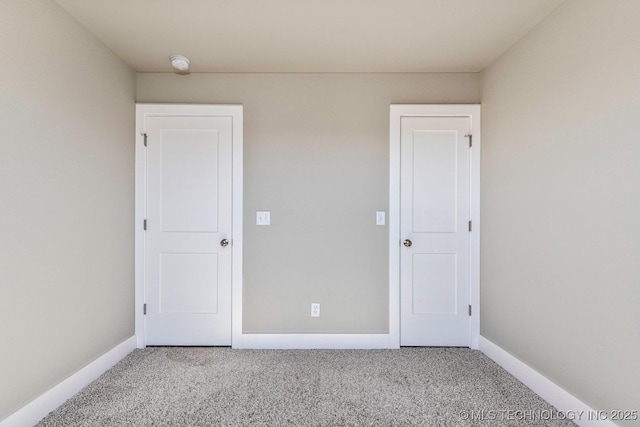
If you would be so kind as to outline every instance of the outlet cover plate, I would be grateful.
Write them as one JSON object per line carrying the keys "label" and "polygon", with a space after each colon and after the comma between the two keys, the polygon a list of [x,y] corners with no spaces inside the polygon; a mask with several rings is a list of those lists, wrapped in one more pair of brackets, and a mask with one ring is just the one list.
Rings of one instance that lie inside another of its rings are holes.
{"label": "outlet cover plate", "polygon": [[311,317],[320,317],[320,304],[318,303],[312,303],[311,306]]}

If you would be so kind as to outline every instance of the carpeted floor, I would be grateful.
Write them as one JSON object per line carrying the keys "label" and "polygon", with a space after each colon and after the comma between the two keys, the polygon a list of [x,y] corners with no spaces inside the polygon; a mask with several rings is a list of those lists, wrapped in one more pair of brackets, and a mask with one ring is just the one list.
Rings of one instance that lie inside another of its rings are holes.
{"label": "carpeted floor", "polygon": [[158,347],[134,351],[121,362],[40,422],[37,426],[240,426],[244,425],[267,426],[467,426],[569,426],[571,422],[557,419],[556,410],[480,352],[462,348],[405,348],[397,350],[233,350],[226,348],[202,348]]}

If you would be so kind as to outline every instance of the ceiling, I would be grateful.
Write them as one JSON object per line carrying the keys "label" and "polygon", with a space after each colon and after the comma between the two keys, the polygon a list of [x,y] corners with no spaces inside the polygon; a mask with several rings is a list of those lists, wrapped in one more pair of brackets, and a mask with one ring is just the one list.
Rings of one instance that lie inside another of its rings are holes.
{"label": "ceiling", "polygon": [[138,72],[172,72],[168,55],[181,53],[191,60],[192,72],[477,72],[482,70],[565,0],[106,0],[55,0],[66,10]]}

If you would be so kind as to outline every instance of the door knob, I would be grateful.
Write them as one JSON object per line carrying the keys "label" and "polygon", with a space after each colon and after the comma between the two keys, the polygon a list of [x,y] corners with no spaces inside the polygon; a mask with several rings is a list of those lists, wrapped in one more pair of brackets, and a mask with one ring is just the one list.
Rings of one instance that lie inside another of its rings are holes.
{"label": "door knob", "polygon": [[226,239],[222,239],[220,242],[220,245],[223,247],[227,247],[229,243],[230,242]]}
{"label": "door knob", "polygon": [[408,239],[406,239],[403,241],[403,245],[406,247],[411,247],[412,245],[412,241]]}

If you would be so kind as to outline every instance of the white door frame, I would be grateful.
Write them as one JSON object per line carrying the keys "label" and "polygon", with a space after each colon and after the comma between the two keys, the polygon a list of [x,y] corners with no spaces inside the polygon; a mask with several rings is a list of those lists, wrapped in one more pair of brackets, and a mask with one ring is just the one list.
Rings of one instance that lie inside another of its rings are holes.
{"label": "white door frame", "polygon": [[480,186],[481,108],[479,104],[462,104],[422,105],[396,104],[390,106],[390,194],[389,217],[389,264],[390,310],[397,311],[396,323],[398,336],[401,326],[399,321],[400,313],[400,174],[400,145],[401,117],[426,117],[433,116],[470,117],[471,123],[473,144],[471,149],[470,166],[470,213],[473,226],[470,235],[470,263],[469,300],[472,307],[472,314],[470,318],[470,345],[471,349],[477,349],[480,331]]}
{"label": "white door frame", "polygon": [[232,118],[232,248],[232,346],[241,339],[242,327],[242,279],[243,229],[243,105],[160,104],[147,104],[141,103],[136,105],[135,162],[135,331],[137,348],[145,348],[143,303],[145,303],[146,263],[146,242],[143,224],[146,217],[146,168],[145,129],[146,118],[152,116],[224,116]]}

